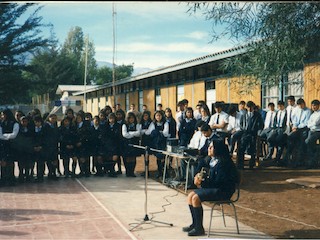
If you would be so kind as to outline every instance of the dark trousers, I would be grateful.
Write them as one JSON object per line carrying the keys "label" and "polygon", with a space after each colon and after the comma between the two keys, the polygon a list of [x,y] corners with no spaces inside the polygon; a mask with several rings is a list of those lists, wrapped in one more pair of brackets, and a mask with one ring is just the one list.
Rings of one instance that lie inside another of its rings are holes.
{"label": "dark trousers", "polygon": [[320,159],[319,152],[317,148],[317,144],[316,143],[319,138],[320,140],[320,131],[310,131],[308,132],[308,136],[305,141],[305,142],[307,146],[307,151],[308,155],[307,166],[312,168],[317,167],[319,159]]}
{"label": "dark trousers", "polygon": [[256,145],[256,141],[257,137],[256,134],[253,134],[248,132],[244,132],[241,137],[239,147],[237,154],[237,165],[238,169],[243,169],[244,167],[244,157],[246,149],[248,150],[248,153],[251,157],[249,162],[249,166],[251,169],[255,165]]}
{"label": "dark trousers", "polygon": [[[299,128],[295,131],[291,131],[288,135],[287,140],[287,151],[284,158],[286,162],[294,167],[298,166],[302,166],[306,163],[304,163],[305,159],[303,156],[304,151],[307,147],[305,141],[308,135],[308,128],[306,127],[304,128]],[[293,153],[296,152],[296,154]]]}

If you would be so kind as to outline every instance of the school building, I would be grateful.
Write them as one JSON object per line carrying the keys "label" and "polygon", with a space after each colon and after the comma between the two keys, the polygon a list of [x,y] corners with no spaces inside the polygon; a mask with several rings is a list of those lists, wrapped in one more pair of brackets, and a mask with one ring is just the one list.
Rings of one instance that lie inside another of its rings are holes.
{"label": "school building", "polygon": [[241,46],[194,59],[127,78],[116,81],[115,84],[109,83],[91,88],[81,92],[74,93],[74,95],[85,95],[84,110],[96,115],[101,109],[107,105],[114,106],[115,103],[120,103],[124,110],[129,110],[130,104],[134,103],[140,112],[144,103],[152,113],[155,109],[157,104],[161,102],[164,108],[170,107],[174,115],[176,108],[177,102],[185,98],[189,100],[189,105],[194,109],[199,100],[205,100],[209,107],[216,101],[223,101],[226,103],[239,103],[240,100],[248,101],[250,100],[265,109],[270,101],[276,104],[279,99],[286,100],[286,96],[293,95],[297,98],[303,97],[309,107],[311,101],[320,97],[320,61],[310,61],[299,71],[288,74],[279,86],[270,87],[266,85],[262,86],[261,84],[254,87],[250,93],[243,93],[244,86],[239,85],[238,77],[223,73],[220,69],[219,66],[224,59],[233,57],[246,51],[246,46]]}

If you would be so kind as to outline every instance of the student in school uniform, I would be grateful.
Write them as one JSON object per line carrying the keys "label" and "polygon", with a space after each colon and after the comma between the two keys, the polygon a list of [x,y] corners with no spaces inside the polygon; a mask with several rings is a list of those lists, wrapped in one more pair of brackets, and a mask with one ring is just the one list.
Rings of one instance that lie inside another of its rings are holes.
{"label": "student in school uniform", "polygon": [[36,163],[37,167],[36,166],[37,175],[36,182],[40,183],[44,181],[45,162],[44,143],[45,139],[44,137],[43,124],[43,120],[41,116],[35,116],[34,119],[34,126],[35,124],[34,133],[33,147],[34,149],[34,159]]}
{"label": "student in school uniform", "polygon": [[179,140],[179,145],[182,146],[187,147],[196,129],[195,124],[196,126],[196,121],[193,116],[193,109],[190,107],[188,107],[185,112],[186,116],[182,121],[178,132]]}
{"label": "student in school uniform", "polygon": [[223,102],[216,102],[214,105],[215,113],[210,118],[209,125],[216,133],[218,135],[222,138],[225,139],[228,135],[227,131],[228,119],[229,115],[221,109],[223,109]]}
{"label": "student in school uniform", "polygon": [[84,120],[84,115],[80,113],[76,113],[76,133],[77,139],[75,147],[76,147],[76,153],[80,169],[80,177],[84,176],[89,178],[90,174],[89,157],[88,145],[90,136],[89,135],[89,129],[90,125],[86,122]]}
{"label": "student in school uniform", "polygon": [[33,134],[33,130],[30,126],[28,117],[23,116],[21,118],[20,116],[19,127],[19,132],[16,138],[12,143],[12,147],[16,154],[18,162],[19,173],[19,177],[18,178],[19,182],[30,182],[32,179],[31,171],[31,167],[33,166],[32,162],[33,150],[32,146]]}
{"label": "student in school uniform", "polygon": [[150,133],[148,134],[147,130],[152,122],[151,115],[150,111],[145,111],[144,113],[143,111],[142,117],[140,122],[141,126],[141,145],[144,146],[149,146],[150,148],[151,142]]}
{"label": "student in school uniform", "polygon": [[56,172],[58,165],[58,150],[59,134],[59,130],[57,126],[57,115],[55,114],[51,114],[49,115],[48,116],[48,121],[45,122],[43,127],[44,137],[43,148],[44,146],[44,155],[47,166],[49,171],[48,174],[48,179],[57,179]]}
{"label": "student in school uniform", "polygon": [[2,118],[1,124],[3,137],[6,141],[2,141],[3,147],[3,157],[1,160],[1,181],[4,185],[8,185],[10,186],[15,184],[14,167],[14,163],[15,153],[12,149],[11,145],[11,141],[16,138],[19,132],[19,124],[15,119],[13,114],[10,109],[6,109],[1,112],[1,120]]}
{"label": "student in school uniform", "polygon": [[199,122],[200,121],[206,122],[204,123],[209,124],[210,118],[211,116],[209,108],[208,109],[207,105],[202,105],[199,110],[199,111],[201,115],[200,119],[196,120]]}
{"label": "student in school uniform", "polygon": [[172,138],[176,138],[177,134],[177,128],[176,130],[177,125],[176,120],[173,118],[172,111],[170,108],[166,108],[164,112],[165,112],[165,117],[167,124],[168,122],[169,128],[169,135],[168,137]]}
{"label": "student in school uniform", "polygon": [[125,141],[125,151],[126,161],[124,162],[126,170],[126,176],[129,177],[137,177],[134,173],[135,168],[136,164],[136,157],[140,156],[142,154],[141,150],[130,145],[139,145],[139,142],[141,134],[141,126],[137,121],[136,115],[132,112],[129,112],[127,116],[126,124],[122,124],[122,135]]}
{"label": "student in school uniform", "polygon": [[[163,151],[166,149],[166,140],[168,136],[169,138],[169,125],[166,121],[161,111],[156,111],[154,115],[153,121],[150,125],[148,130],[152,139],[152,148]],[[157,162],[158,172],[156,176],[158,178],[162,176],[163,172],[164,160],[164,154],[157,152],[152,153],[156,156]]]}
{"label": "student in school uniform", "polygon": [[117,123],[116,119],[116,115],[114,113],[110,113],[108,116],[108,122],[106,126],[105,136],[103,137],[105,149],[106,149],[106,162],[105,162],[109,177],[117,177],[117,175],[115,171],[115,165],[120,155],[120,143],[122,136],[121,130],[122,132],[121,126]]}
{"label": "student in school uniform", "polygon": [[121,163],[121,157],[124,164],[125,160],[125,157],[126,159],[124,152],[124,140],[122,134],[122,125],[125,124],[125,113],[120,107],[119,109],[120,105],[121,104],[117,104],[116,106],[116,110],[118,108],[115,113],[116,117],[116,120],[119,125],[120,129],[121,137],[119,143],[119,157],[117,161],[117,165],[118,171],[117,169],[117,174],[122,174]]}
{"label": "student in school uniform", "polygon": [[[65,177],[69,177],[71,176],[74,178],[76,174],[77,159],[75,149],[76,151],[75,143],[76,145],[76,134],[75,127],[71,124],[70,119],[71,118],[65,117],[61,122],[61,126],[59,127],[60,139],[60,156],[63,160],[64,174]],[[70,172],[70,159],[72,159],[72,169]]]}

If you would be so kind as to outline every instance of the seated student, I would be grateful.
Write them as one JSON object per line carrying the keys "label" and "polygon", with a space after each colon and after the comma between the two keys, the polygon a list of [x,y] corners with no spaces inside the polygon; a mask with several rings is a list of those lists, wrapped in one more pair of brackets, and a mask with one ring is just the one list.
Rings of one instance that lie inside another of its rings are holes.
{"label": "seated student", "polygon": [[[307,108],[304,100],[301,98],[297,100],[298,108],[292,118],[292,129],[287,138],[287,150],[284,159],[285,163],[290,164],[294,167],[300,166],[304,166],[304,158],[303,154],[306,148],[305,141],[308,135],[308,129],[307,124],[311,114],[311,109]],[[293,151],[296,147],[298,151],[297,155],[293,157]]]}
{"label": "seated student", "polygon": [[[230,157],[227,145],[224,144],[223,140],[214,140],[209,144],[208,151],[208,155],[204,160],[199,163],[196,176],[194,178],[194,183],[198,188],[190,192],[187,199],[192,218],[192,224],[182,229],[184,232],[188,232],[188,236],[200,236],[205,234],[203,226],[203,213],[202,202],[206,201],[229,200],[235,191],[236,184],[239,183],[239,176],[235,165]],[[204,168],[206,170],[207,176],[200,170]]]}
{"label": "seated student", "polygon": [[225,103],[221,102],[217,102],[214,104],[214,108],[216,113],[211,116],[210,118],[209,125],[216,133],[218,135],[222,138],[225,139],[227,136],[227,126],[229,121],[228,120],[229,115],[223,111],[222,110],[223,104]]}
{"label": "seated student", "polygon": [[[203,146],[205,144],[206,138],[202,133],[201,131],[201,127],[206,123],[202,121],[200,121],[196,123],[196,126],[197,130],[193,135],[188,146],[189,149],[197,149],[198,151],[198,155],[200,150]],[[180,162],[182,174],[180,181],[184,181],[186,177],[186,169],[187,163],[183,160],[180,161]],[[188,179],[192,179],[193,175],[191,178],[189,177]]]}
{"label": "seated student", "polygon": [[239,141],[243,132],[241,131],[240,122],[241,117],[241,113],[237,111],[236,107],[231,107],[229,110],[229,123],[227,129],[228,133],[230,134],[228,138],[229,152],[232,157],[235,147],[235,145],[238,144]]}
{"label": "seated student", "polygon": [[275,162],[278,165],[282,165],[282,161],[280,161],[286,142],[286,137],[285,130],[286,132],[287,113],[284,104],[283,100],[279,100],[277,106],[278,110],[275,117],[274,122],[274,124],[270,133],[267,138],[268,145],[273,148],[276,147],[277,151],[276,155]]}
{"label": "seated student", "polygon": [[169,128],[169,135],[168,137],[172,138],[176,138],[177,132],[176,126],[177,126],[176,120],[173,118],[172,114],[172,110],[170,108],[166,108],[165,111],[165,117],[167,124],[168,122]]}
{"label": "seated student", "polygon": [[245,150],[248,149],[248,151],[251,157],[249,163],[249,169],[253,169],[255,162],[256,148],[256,144],[257,132],[262,129],[263,129],[264,123],[261,114],[257,111],[255,110],[255,106],[254,102],[248,100],[247,104],[248,112],[245,114],[241,115],[240,123],[243,133],[239,142],[239,147],[237,153],[237,166],[240,170],[244,168],[244,160]]}
{"label": "seated student", "polygon": [[196,121],[203,121],[208,124],[210,120],[211,115],[210,112],[209,107],[208,109],[207,105],[203,105],[200,107],[200,111],[201,117],[199,120]]}
{"label": "seated student", "polygon": [[[263,130],[259,131],[258,132],[259,137],[266,140],[269,136],[271,132],[274,125],[275,115],[276,115],[275,106],[273,102],[270,102],[268,105],[269,110],[266,114],[266,116],[264,122],[264,126]],[[268,152],[266,156],[265,155],[264,160],[270,160],[272,157],[274,151],[274,147],[270,146],[269,142],[268,145]]]}
{"label": "seated student", "polygon": [[320,109],[319,111],[320,104],[319,100],[313,100],[311,103],[311,107],[313,111],[307,123],[307,126],[309,130],[307,139],[305,141],[307,148],[308,157],[307,166],[309,168],[316,168],[318,163],[316,162],[318,161],[320,156],[318,155],[316,147],[316,142],[320,137]]}

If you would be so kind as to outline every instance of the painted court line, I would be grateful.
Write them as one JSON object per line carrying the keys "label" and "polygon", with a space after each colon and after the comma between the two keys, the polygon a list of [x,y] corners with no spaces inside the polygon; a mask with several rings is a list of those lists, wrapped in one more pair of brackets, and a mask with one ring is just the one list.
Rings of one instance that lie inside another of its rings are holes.
{"label": "painted court line", "polygon": [[79,179],[76,179],[76,180],[86,192],[88,192],[93,199],[95,200],[98,205],[102,207],[105,212],[111,216],[111,217],[131,238],[131,239],[136,240],[138,240],[122,223],[104,206],[84,185],[83,185]]}

